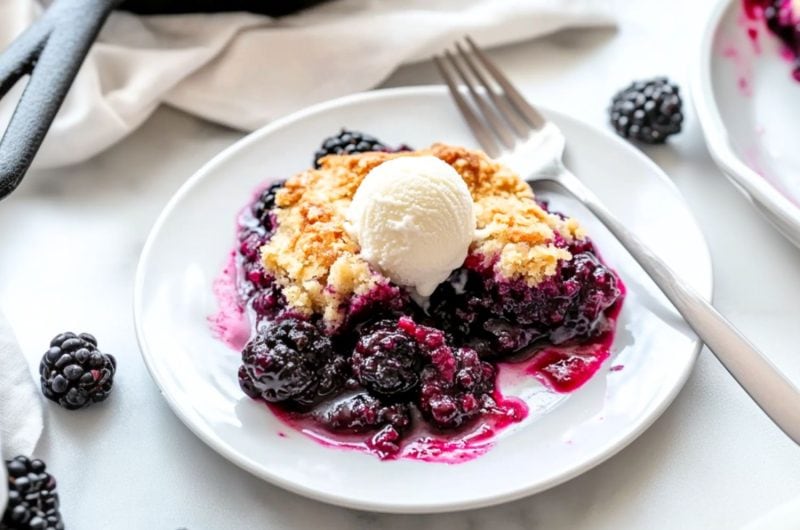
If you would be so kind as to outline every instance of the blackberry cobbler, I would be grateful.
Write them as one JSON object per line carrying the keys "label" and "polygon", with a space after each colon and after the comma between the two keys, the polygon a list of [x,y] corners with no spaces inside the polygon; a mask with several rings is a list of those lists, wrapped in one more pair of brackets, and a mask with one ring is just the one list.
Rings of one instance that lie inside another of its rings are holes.
{"label": "blackberry cobbler", "polygon": [[440,144],[419,151],[393,151],[370,136],[367,147],[379,145],[380,151],[322,155],[314,167],[263,189],[240,216],[235,272],[241,311],[250,318],[251,335],[242,352],[238,378],[244,394],[267,403],[281,419],[323,442],[367,449],[381,457],[430,457],[467,446],[467,440],[486,439],[500,427],[522,420],[527,410],[520,400],[503,397],[497,384],[498,368],[529,361],[539,377],[559,392],[576,388],[596,371],[606,356],[624,289],[617,275],[602,262],[577,220],[552,212],[535,198],[529,186],[512,171],[477,151]]}

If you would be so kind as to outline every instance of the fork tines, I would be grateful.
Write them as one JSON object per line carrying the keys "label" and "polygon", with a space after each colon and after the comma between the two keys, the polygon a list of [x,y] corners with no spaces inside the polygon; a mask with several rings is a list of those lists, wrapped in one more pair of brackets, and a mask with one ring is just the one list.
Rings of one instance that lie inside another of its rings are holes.
{"label": "fork tines", "polygon": [[[471,52],[466,51],[459,42],[455,43],[457,58],[449,51],[445,51],[443,56],[435,56],[434,60],[464,118],[480,143],[489,156],[498,157],[506,150],[512,149],[516,144],[518,139],[524,140],[534,131],[541,129],[546,122],[545,118],[533,107],[527,101],[470,37],[465,37]],[[459,88],[452,70],[466,88],[472,103]],[[487,81],[486,71],[493,82]],[[461,63],[465,64],[469,73],[462,67]]]}

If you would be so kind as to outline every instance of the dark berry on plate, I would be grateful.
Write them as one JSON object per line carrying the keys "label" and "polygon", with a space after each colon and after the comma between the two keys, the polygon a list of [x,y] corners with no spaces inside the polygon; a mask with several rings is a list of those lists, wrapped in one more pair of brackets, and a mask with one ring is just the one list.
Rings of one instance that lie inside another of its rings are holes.
{"label": "dark berry on plate", "polygon": [[455,367],[444,372],[434,364],[423,369],[421,387],[418,403],[420,410],[429,422],[440,429],[447,430],[456,429],[495,407],[495,403],[492,397],[495,381],[495,371],[492,365],[480,359],[476,351],[469,348],[460,348],[452,351],[455,362]]}
{"label": "dark berry on plate", "polygon": [[596,256],[592,242],[587,239],[564,244],[572,254],[572,259],[558,263],[556,274],[533,286],[521,279],[510,279],[498,277],[491,264],[479,257],[468,257],[465,267],[456,271],[431,297],[430,312],[448,332],[478,351],[483,357],[507,355],[541,341],[561,344],[567,341],[590,339],[602,331],[607,320],[606,313],[621,297],[618,276]]}
{"label": "dark berry on plate", "polygon": [[317,370],[315,378],[315,383],[307,388],[306,391],[296,396],[292,400],[292,404],[304,409],[311,407],[328,397],[340,391],[345,385],[350,375],[349,363],[346,358],[340,355],[335,355],[323,363]]}
{"label": "dark berry on plate", "polygon": [[448,344],[446,335],[442,330],[432,327],[419,324],[412,318],[408,316],[403,316],[398,321],[398,327],[405,333],[415,339],[425,359],[426,364],[432,365],[444,378],[448,379],[452,378],[455,372],[457,362],[454,355],[453,351]]}
{"label": "dark berry on plate", "polygon": [[364,133],[343,128],[338,134],[325,139],[318,150],[314,154],[314,167],[318,169],[320,166],[320,159],[326,156],[335,154],[339,155],[343,154],[348,155],[374,151],[385,152],[394,152],[411,150],[408,146],[403,145],[396,148],[391,148],[373,136]]}
{"label": "dark berry on plate", "polygon": [[269,186],[262,191],[251,207],[251,212],[253,216],[267,232],[271,232],[274,227],[274,220],[272,211],[275,207],[276,195],[286,182],[282,180],[274,183]]}
{"label": "dark berry on plate", "polygon": [[46,470],[46,465],[40,460],[19,456],[5,462],[8,479],[8,501],[0,523],[0,529],[7,530],[63,530],[64,526],[59,509],[59,499],[56,489],[56,481]]}
{"label": "dark berry on plate", "polygon": [[267,236],[254,231],[246,234],[242,234],[242,238],[239,242],[239,253],[242,257],[244,263],[260,264],[260,251],[262,247],[267,241]]}
{"label": "dark berry on plate", "polygon": [[402,403],[398,404],[386,405],[377,398],[365,392],[362,392],[348,397],[314,413],[315,420],[328,429],[335,432],[359,433],[373,431],[384,426],[389,425],[400,433],[410,425],[410,417],[407,405]]}
{"label": "dark berry on plate", "polygon": [[262,269],[259,267],[249,271],[254,284],[259,290],[253,295],[251,304],[258,320],[273,319],[286,307],[286,301],[282,293],[280,286],[271,278],[265,276]]}
{"label": "dark berry on plate", "polygon": [[634,82],[614,96],[609,113],[611,123],[618,134],[626,138],[650,144],[664,143],[668,137],[681,131],[683,119],[681,98],[679,94],[679,87],[663,76],[647,80]]}
{"label": "dark berry on plate", "polygon": [[419,374],[423,360],[419,346],[416,340],[398,328],[397,320],[383,320],[364,328],[350,359],[353,374],[359,383],[371,391],[384,396],[393,396],[406,393],[414,389],[419,384]]}
{"label": "dark berry on plate", "polygon": [[606,320],[605,313],[619,298],[620,292],[616,275],[598,259],[592,251],[573,254],[572,259],[560,263],[556,274],[532,288],[523,281],[497,282],[495,278],[487,280],[485,284],[488,289],[491,315],[483,320],[481,326],[491,337],[498,353],[510,353],[542,338],[556,345],[575,339],[589,339],[601,331]]}
{"label": "dark berry on plate", "polygon": [[561,294],[573,295],[570,306],[558,318],[557,324],[548,336],[553,344],[560,344],[577,337],[591,337],[605,321],[604,313],[615,304],[620,297],[619,279],[613,271],[603,264],[593,251],[572,254],[574,259],[564,263],[560,269],[560,279],[562,283],[560,290]]}
{"label": "dark berry on plate", "polygon": [[[297,401],[298,404],[306,404],[310,395],[316,395],[318,391],[326,392],[323,383],[323,376],[333,357],[333,349],[330,339],[319,330],[313,323],[294,318],[288,318],[261,327],[258,334],[247,344],[242,352],[242,367],[239,372],[239,380],[242,390],[251,397],[273,402]],[[331,386],[335,385],[338,378],[329,374]],[[337,361],[337,365],[341,365],[343,361]]]}
{"label": "dark berry on plate", "polygon": [[116,365],[116,360],[113,355],[100,352],[95,338],[87,333],[76,334],[71,332],[58,334],[51,342],[50,347],[42,358],[40,365],[40,374],[42,393],[49,399],[70,410],[79,409],[104,400],[108,397],[112,389]]}

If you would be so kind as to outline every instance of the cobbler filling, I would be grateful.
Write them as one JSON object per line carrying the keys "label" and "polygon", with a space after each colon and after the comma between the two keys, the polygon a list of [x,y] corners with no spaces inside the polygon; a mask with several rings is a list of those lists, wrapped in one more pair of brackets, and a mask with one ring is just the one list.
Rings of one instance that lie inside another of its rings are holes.
{"label": "cobbler filling", "polygon": [[768,30],[780,40],[784,47],[784,54],[794,62],[793,77],[800,82],[800,19],[794,9],[795,0],[743,0],[744,9],[748,18],[752,20],[763,20]]}
{"label": "cobbler filling", "polygon": [[[279,232],[280,220],[292,220],[290,209],[299,207],[282,193],[296,194],[303,178],[310,187],[326,175],[310,170],[303,176],[278,182],[261,191],[239,217],[235,261],[236,289],[241,308],[251,322],[251,337],[243,349],[238,378],[244,394],[267,403],[278,416],[305,433],[325,443],[367,450],[383,458],[409,457],[432,461],[447,453],[459,454],[456,462],[482,453],[495,432],[526,417],[527,411],[522,401],[503,397],[497,384],[499,368],[510,363],[528,362],[527,370],[557,391],[572,391],[591,377],[605,360],[624,291],[620,278],[599,259],[594,246],[571,219],[548,211],[546,204],[534,202],[533,195],[508,176],[510,184],[496,199],[478,179],[471,186],[472,194],[483,201],[484,240],[474,243],[465,262],[421,306],[407,292],[357,260],[350,242],[338,243],[343,253],[305,259],[328,260],[331,265],[344,260],[361,283],[341,296],[329,279],[320,292],[319,270],[300,287],[291,283],[303,273],[283,274],[269,255],[273,244],[272,239],[304,236]],[[479,157],[463,168],[445,147],[435,152],[469,179],[469,167],[487,171],[487,159]],[[322,158],[322,166],[356,167],[370,153]],[[304,205],[304,222],[315,215],[321,224],[335,218],[335,211],[310,214]],[[506,273],[509,267],[522,267],[535,258],[531,269],[510,278]],[[536,215],[541,227],[530,228],[529,211]],[[500,236],[491,236],[504,222],[510,227]],[[474,152],[456,150],[461,159]],[[516,204],[516,212],[497,207]]]}

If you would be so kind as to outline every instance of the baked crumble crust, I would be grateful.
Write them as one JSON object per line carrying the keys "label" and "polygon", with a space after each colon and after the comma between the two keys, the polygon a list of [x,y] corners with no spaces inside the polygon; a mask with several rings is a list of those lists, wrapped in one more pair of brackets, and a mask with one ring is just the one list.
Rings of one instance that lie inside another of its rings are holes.
{"label": "baked crumble crust", "polygon": [[375,285],[389,281],[370,267],[360,255],[358,243],[345,231],[346,211],[356,190],[371,169],[390,159],[406,156],[432,155],[451,165],[465,180],[476,206],[477,233],[469,252],[483,255],[487,261],[495,261],[496,272],[507,278],[523,277],[532,286],[555,273],[558,261],[572,259],[567,249],[554,246],[556,231],[567,240],[584,238],[584,233],[577,221],[548,213],[537,204],[530,188],[517,174],[478,151],[442,144],[435,144],[428,149],[395,153],[372,152],[345,156],[333,155],[322,158],[320,169],[309,169],[289,179],[276,196],[277,229],[271,239],[262,249],[262,262],[267,272],[273,275],[282,287],[285,298],[292,307],[305,314],[320,313],[328,324],[335,327],[343,317],[343,308],[353,295],[367,294]]}

